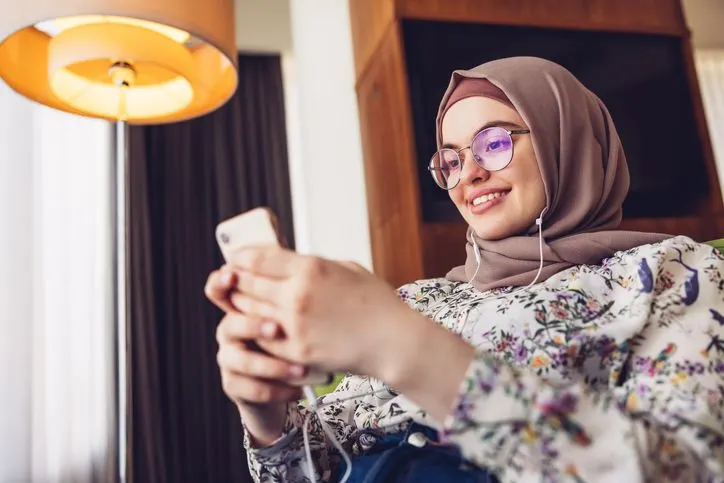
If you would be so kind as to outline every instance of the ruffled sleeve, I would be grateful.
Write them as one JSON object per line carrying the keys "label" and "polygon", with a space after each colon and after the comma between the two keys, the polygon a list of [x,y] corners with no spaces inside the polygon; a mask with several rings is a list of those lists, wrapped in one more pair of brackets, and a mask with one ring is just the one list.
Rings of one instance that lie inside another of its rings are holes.
{"label": "ruffled sleeve", "polygon": [[627,299],[622,315],[627,314],[631,321],[631,336],[619,341],[614,349],[625,352],[625,362],[606,390],[594,389],[583,380],[566,383],[551,383],[528,368],[517,369],[508,362],[483,351],[479,352],[467,371],[454,409],[444,423],[444,438],[460,447],[464,456],[477,465],[493,470],[505,481],[575,481],[598,482],[621,481],[724,481],[724,258],[711,248],[690,242],[664,245],[627,268],[636,295]]}

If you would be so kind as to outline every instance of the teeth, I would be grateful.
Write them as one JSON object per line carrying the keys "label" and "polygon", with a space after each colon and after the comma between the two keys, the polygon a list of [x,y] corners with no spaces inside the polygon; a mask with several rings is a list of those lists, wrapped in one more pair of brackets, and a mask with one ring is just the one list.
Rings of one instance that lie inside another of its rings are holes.
{"label": "teeth", "polygon": [[474,199],[473,202],[473,206],[477,206],[483,203],[487,202],[505,195],[505,193],[501,192],[495,192],[497,193],[492,193],[484,195]]}

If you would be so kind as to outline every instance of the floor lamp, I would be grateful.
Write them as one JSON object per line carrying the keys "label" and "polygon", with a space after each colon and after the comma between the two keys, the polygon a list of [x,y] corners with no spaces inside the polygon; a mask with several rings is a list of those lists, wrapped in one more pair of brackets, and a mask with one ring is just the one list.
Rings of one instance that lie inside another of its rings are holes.
{"label": "floor lamp", "polygon": [[0,15],[0,77],[16,92],[42,104],[74,114],[107,120],[116,123],[116,150],[114,176],[114,332],[116,336],[116,393],[118,480],[125,483],[127,477],[128,413],[128,362],[129,338],[128,311],[129,303],[127,254],[128,124],[160,124],[190,119],[214,111],[231,97],[237,86],[236,51],[233,0],[23,0],[6,5]]}

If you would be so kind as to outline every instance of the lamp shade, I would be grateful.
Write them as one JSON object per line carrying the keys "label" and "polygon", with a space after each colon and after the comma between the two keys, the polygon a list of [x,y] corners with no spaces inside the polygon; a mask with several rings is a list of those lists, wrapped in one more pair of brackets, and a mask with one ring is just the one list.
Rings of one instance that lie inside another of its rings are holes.
{"label": "lamp shade", "polygon": [[79,115],[138,124],[153,124],[185,120],[211,112],[226,102],[238,86],[233,0],[23,0],[5,8],[0,17],[0,77],[17,92],[31,99],[54,108]]}

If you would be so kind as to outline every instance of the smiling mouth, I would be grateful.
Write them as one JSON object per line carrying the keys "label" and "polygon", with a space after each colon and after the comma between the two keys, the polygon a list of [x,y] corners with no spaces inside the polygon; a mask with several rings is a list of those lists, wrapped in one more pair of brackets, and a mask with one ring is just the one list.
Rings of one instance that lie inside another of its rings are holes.
{"label": "smiling mouth", "polygon": [[499,192],[491,193],[480,196],[474,199],[471,204],[472,206],[476,207],[495,200],[505,197],[510,191],[501,191]]}

